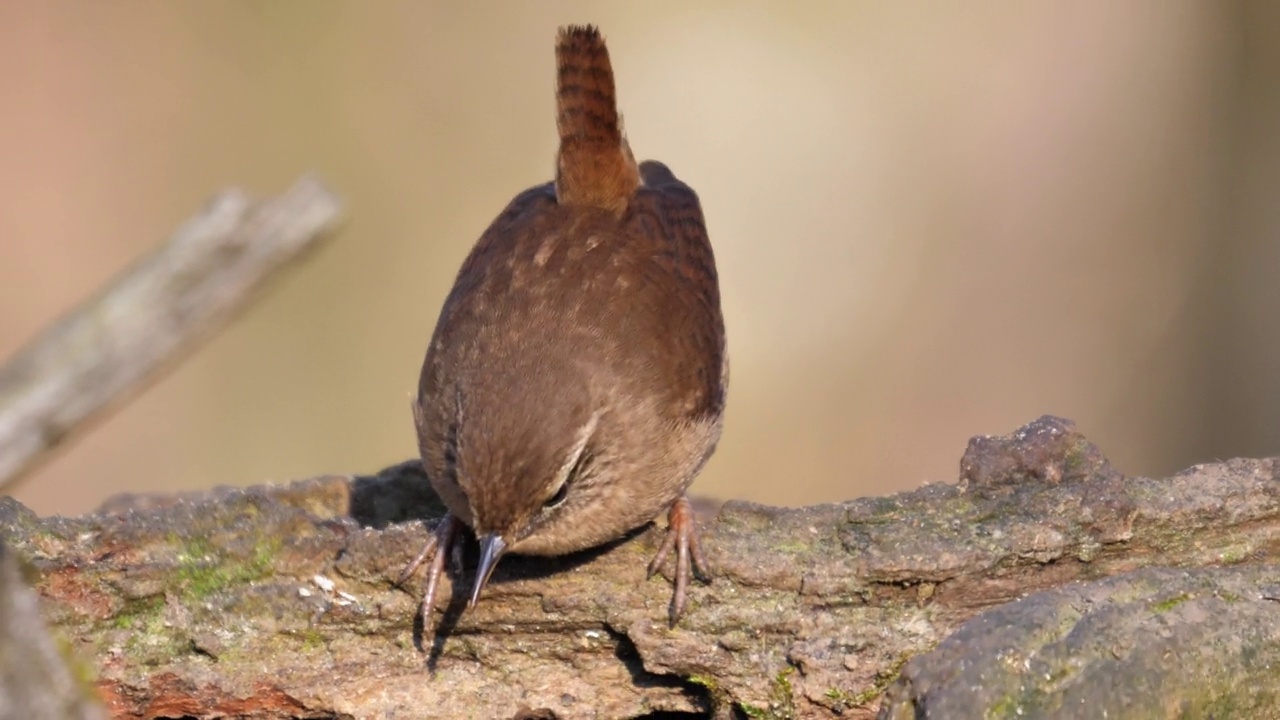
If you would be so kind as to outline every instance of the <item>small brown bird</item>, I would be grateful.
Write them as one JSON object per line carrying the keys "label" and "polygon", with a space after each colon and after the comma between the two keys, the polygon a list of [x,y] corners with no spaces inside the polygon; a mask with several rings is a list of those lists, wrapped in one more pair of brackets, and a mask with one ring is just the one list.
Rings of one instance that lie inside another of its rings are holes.
{"label": "small brown bird", "polygon": [[421,612],[428,627],[439,577],[462,523],[472,528],[482,548],[468,607],[475,603],[503,554],[562,555],[606,543],[668,512],[668,535],[648,569],[651,576],[674,548],[677,554],[671,622],[682,613],[690,571],[706,572],[686,490],[711,455],[721,434],[728,371],[726,345],[715,265],[697,195],[660,162],[635,163],[617,111],[613,75],[605,43],[593,26],[561,28],[557,39],[557,124],[560,140],[555,181],[519,193],[487,229],[464,262],[439,317],[426,357],[413,408],[425,472],[449,511],[401,578],[402,582],[430,557]]}

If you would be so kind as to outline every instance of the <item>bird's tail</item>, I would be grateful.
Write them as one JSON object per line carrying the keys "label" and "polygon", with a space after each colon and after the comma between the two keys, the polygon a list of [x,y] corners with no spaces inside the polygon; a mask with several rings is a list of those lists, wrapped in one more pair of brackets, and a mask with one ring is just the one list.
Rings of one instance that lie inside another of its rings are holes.
{"label": "bird's tail", "polygon": [[556,47],[558,73],[557,88],[557,124],[560,141],[556,180],[556,193],[559,204],[600,207],[622,214],[641,181],[637,166],[623,132],[621,119],[617,111],[613,73],[605,44],[597,29],[591,26],[568,26],[559,31]]}

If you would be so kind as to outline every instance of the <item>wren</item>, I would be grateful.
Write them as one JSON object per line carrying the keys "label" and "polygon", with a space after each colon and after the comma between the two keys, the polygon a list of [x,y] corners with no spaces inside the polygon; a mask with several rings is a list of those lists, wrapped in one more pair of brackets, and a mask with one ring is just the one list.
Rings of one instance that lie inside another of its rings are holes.
{"label": "wren", "polygon": [[429,559],[421,610],[424,627],[429,627],[439,578],[462,525],[472,528],[481,550],[467,608],[474,606],[499,560],[508,553],[556,557],[613,541],[667,512],[666,538],[647,569],[650,577],[674,550],[676,562],[670,620],[674,624],[684,610],[691,572],[707,575],[686,490],[712,454],[721,434],[728,378],[726,343],[715,264],[697,194],[659,161],[635,162],[617,110],[613,74],[605,43],[594,26],[561,28],[556,42],[558,155],[555,180],[519,193],[488,227],[465,259],[441,311],[423,365],[413,411],[425,473],[448,510],[417,557],[404,570],[402,582]]}

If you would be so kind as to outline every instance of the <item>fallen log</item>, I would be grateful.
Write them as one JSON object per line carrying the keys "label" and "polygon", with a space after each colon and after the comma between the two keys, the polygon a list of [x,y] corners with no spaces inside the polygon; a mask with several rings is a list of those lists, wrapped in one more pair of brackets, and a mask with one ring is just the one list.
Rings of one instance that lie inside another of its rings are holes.
{"label": "fallen log", "polygon": [[[414,616],[419,587],[395,588],[396,576],[427,536],[424,522],[443,511],[414,461],[369,477],[323,477],[284,485],[176,496],[119,498],[89,517],[41,519],[11,499],[0,500],[0,538],[32,564],[48,622],[99,670],[97,685],[115,718],[630,717],[682,712],[691,717],[874,717],[884,699],[883,717],[973,717],[941,714],[957,694],[937,695],[948,671],[948,694],[979,676],[954,670],[959,662],[1004,663],[993,648],[1016,646],[1029,660],[1050,645],[1069,662],[1069,645],[1053,645],[1043,629],[1055,615],[1017,610],[1035,602],[1059,608],[1073,597],[1125,596],[1131,612],[1173,618],[1201,607],[1202,637],[1220,637],[1243,616],[1219,612],[1207,599],[1142,568],[1227,569],[1203,581],[1241,598],[1259,632],[1200,648],[1194,662],[1217,663],[1244,678],[1247,653],[1275,651],[1280,604],[1269,601],[1280,573],[1268,564],[1280,536],[1280,496],[1276,460],[1238,460],[1197,466],[1164,480],[1123,476],[1069,422],[1047,416],[1004,438],[974,438],[962,461],[960,483],[795,510],[735,502],[701,506],[704,549],[716,575],[710,584],[692,586],[687,614],[674,629],[665,623],[669,584],[643,575],[659,534],[650,528],[603,548],[561,559],[504,559],[479,605],[463,614],[469,570],[444,587],[433,631],[424,636]],[[1146,662],[1131,692],[1164,698],[1168,682],[1186,683],[1187,670]],[[1066,686],[1062,676],[1005,668],[991,678],[1002,706],[1010,683]],[[1088,698],[1107,671],[1103,665],[1079,676],[1075,698]],[[1248,687],[1217,682],[1216,698],[1252,701]],[[1124,647],[1157,648],[1158,635],[1127,632]],[[1087,625],[1095,610],[1083,605],[1070,622]],[[1034,602],[1038,590],[1067,594]]]}

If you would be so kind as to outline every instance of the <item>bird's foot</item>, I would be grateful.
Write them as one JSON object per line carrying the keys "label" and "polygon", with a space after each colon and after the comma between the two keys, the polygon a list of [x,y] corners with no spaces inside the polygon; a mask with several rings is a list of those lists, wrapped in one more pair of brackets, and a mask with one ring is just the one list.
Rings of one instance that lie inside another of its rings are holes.
{"label": "bird's foot", "polygon": [[682,614],[686,603],[689,577],[695,575],[704,582],[708,582],[707,564],[701,550],[696,529],[695,514],[687,496],[682,495],[669,508],[667,533],[662,544],[648,567],[648,577],[652,577],[662,566],[668,555],[675,549],[674,591],[670,611],[670,621],[673,626]]}
{"label": "bird's foot", "polygon": [[396,584],[401,587],[426,560],[430,559],[424,582],[424,592],[420,607],[424,635],[431,624],[431,615],[440,578],[455,542],[460,524],[458,520],[450,513],[446,513],[431,534],[420,551],[402,572]]}

